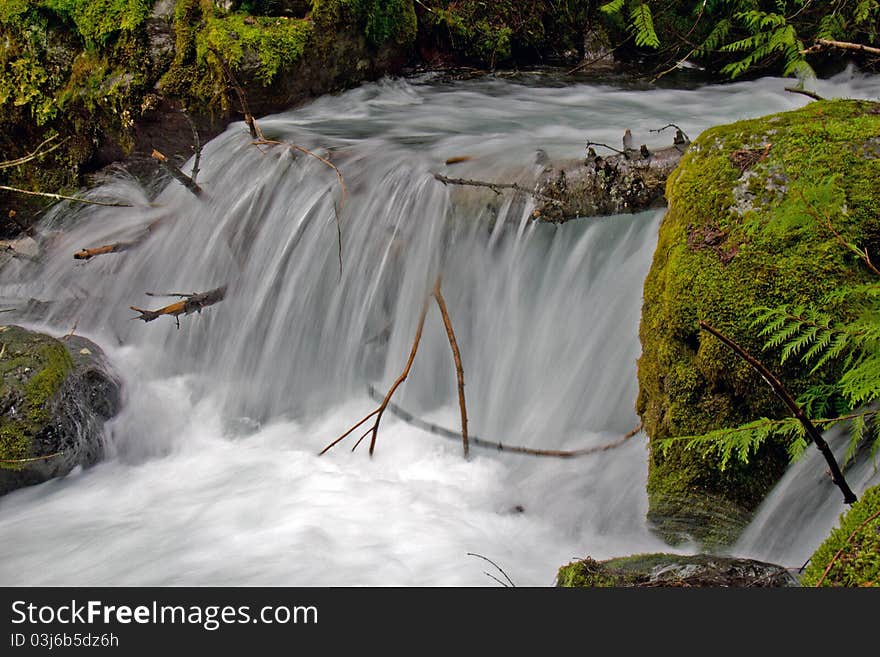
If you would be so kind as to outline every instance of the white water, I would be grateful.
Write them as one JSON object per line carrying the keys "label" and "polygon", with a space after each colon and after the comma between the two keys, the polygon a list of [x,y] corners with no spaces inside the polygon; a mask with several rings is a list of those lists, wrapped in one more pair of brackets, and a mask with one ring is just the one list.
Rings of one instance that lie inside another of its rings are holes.
{"label": "white water", "polygon": [[[711,125],[803,105],[806,99],[783,92],[781,79],[681,91],[633,91],[606,86],[558,85],[556,79],[533,76],[516,82],[487,79],[450,85],[399,81],[381,81],[259,122],[265,134],[316,149],[331,147],[349,193],[342,217],[344,271],[339,276],[333,202],[339,196],[333,173],[314,159],[279,148],[257,149],[239,123],[205,146],[202,163],[203,201],[172,183],[155,199],[156,207],[121,209],[69,208],[47,220],[47,229],[63,224],[37,277],[33,265],[16,261],[3,271],[2,298],[74,301],[71,313],[59,303],[43,327],[62,335],[77,321],[77,331],[104,346],[125,385],[126,408],[108,426],[109,459],[93,468],[0,498],[0,583],[8,585],[492,585],[474,551],[498,562],[518,585],[550,585],[559,565],[588,554],[598,558],[667,549],[645,526],[646,445],[643,435],[612,451],[571,461],[536,459],[477,450],[464,462],[457,443],[419,431],[385,414],[374,459],[341,445],[319,459],[316,452],[375,406],[365,393],[367,382],[386,389],[405,363],[424,295],[438,271],[463,353],[471,433],[487,439],[534,447],[569,449],[603,444],[633,428],[641,286],[649,267],[661,212],[548,226],[528,222],[529,206],[509,202],[494,223],[477,211],[451,208],[448,190],[430,177],[449,156],[469,155],[474,159],[449,171],[456,176],[486,178],[522,170],[540,147],[553,156],[580,156],[586,139],[617,144],[625,126],[650,145],[669,141],[646,131],[674,121],[694,136]],[[412,374],[394,399],[406,409],[454,430],[458,420],[454,370],[439,315],[432,307]],[[203,291],[229,283],[227,300],[183,321],[132,322],[128,305],[156,308],[163,300],[144,296],[144,291]],[[141,248],[76,264],[70,257],[76,249],[132,238],[141,226],[162,216],[169,218]],[[818,85],[824,95],[878,97],[880,80],[848,74]],[[102,190],[144,206],[148,195],[122,175]],[[817,536],[831,527],[839,510],[824,514]],[[774,553],[785,563],[794,553],[784,546]],[[391,326],[389,340],[373,339]]]}

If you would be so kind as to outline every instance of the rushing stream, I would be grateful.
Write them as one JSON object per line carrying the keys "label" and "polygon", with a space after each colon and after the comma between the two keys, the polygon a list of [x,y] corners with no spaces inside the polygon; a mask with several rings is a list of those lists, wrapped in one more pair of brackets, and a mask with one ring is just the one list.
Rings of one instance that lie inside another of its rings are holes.
{"label": "rushing stream", "polygon": [[[465,462],[459,443],[419,430],[386,413],[372,460],[365,446],[349,451],[359,433],[320,458],[319,450],[375,407],[366,385],[387,389],[406,361],[423,301],[438,271],[463,356],[471,433],[492,441],[550,449],[577,449],[611,442],[639,423],[634,411],[641,288],[650,264],[662,211],[549,226],[528,221],[530,205],[508,195],[497,216],[485,209],[486,191],[452,206],[452,191],[431,178],[436,171],[467,178],[506,179],[533,170],[539,148],[553,157],[579,157],[587,140],[616,144],[628,126],[639,143],[671,144],[671,135],[647,131],[674,122],[694,136],[711,125],[801,106],[808,99],[784,92],[779,79],[693,89],[637,91],[610,86],[561,84],[557,78],[532,75],[510,80],[483,79],[446,85],[427,79],[382,81],[259,121],[266,136],[331,154],[345,176],[345,203],[333,171],[314,158],[281,146],[255,146],[240,122],[204,146],[200,200],[173,182],[154,198],[123,173],[107,181],[99,194],[132,201],[138,208],[63,208],[46,219],[45,230],[59,229],[41,266],[16,260],[2,272],[3,300],[50,300],[49,317],[36,326],[61,336],[72,328],[103,346],[125,386],[125,408],[108,426],[108,459],[93,468],[0,498],[0,583],[7,585],[493,585],[475,552],[498,562],[518,585],[552,585],[557,566],[587,554],[598,558],[667,549],[645,526],[647,442],[641,434],[614,450],[573,460],[539,459],[475,449]],[[420,417],[454,430],[459,426],[455,373],[440,314],[431,306],[413,371],[394,401]],[[780,522],[770,521],[737,549],[795,566],[814,548],[843,508],[829,503],[806,534]],[[197,315],[148,323],[133,321],[129,305],[155,309],[166,302],[144,292],[201,292],[227,283],[227,299]],[[880,80],[848,72],[817,86],[827,96],[878,97]],[[136,249],[80,262],[70,256],[80,248],[131,239],[152,223],[152,236]],[[777,514],[797,506],[802,495],[772,497]],[[340,274],[334,202],[340,210],[343,267]],[[472,158],[452,168],[443,163],[455,155]],[[8,314],[3,321],[29,322]]]}

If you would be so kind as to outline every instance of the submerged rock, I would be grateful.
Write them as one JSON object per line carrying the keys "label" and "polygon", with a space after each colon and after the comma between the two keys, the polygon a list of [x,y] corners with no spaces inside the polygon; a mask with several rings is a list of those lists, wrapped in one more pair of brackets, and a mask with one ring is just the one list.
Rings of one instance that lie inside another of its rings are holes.
{"label": "submerged rock", "polygon": [[556,584],[561,587],[799,587],[798,580],[786,568],[773,564],[747,559],[700,554],[692,556],[660,553],[638,555],[598,561],[589,558],[571,563],[559,569]]}
{"label": "submerged rock", "polygon": [[[648,488],[650,521],[661,536],[672,544],[691,538],[708,544],[731,543],[789,464],[788,442],[768,438],[756,451],[747,447],[748,463],[734,457],[727,462],[713,449],[687,449],[679,441],[660,447],[663,439],[699,435],[761,419],[787,417],[788,411],[756,373],[713,337],[699,330],[698,320],[709,322],[771,368],[796,397],[815,386],[836,381],[839,372],[833,365],[816,372],[795,356],[780,365],[780,349],[764,350],[767,339],[754,324],[756,307],[816,307],[838,316],[846,307],[820,307],[827,295],[845,286],[872,280],[872,276],[840,239],[875,253],[880,243],[880,186],[880,157],[871,146],[880,135],[880,103],[842,100],[812,103],[798,110],[712,128],[693,142],[665,188],[669,209],[662,222],[653,264],[646,280],[640,332],[642,355],[638,364],[639,393],[636,407],[651,441]],[[833,220],[833,232],[826,224],[825,215]]]}
{"label": "submerged rock", "polygon": [[75,466],[90,466],[104,455],[103,423],[118,412],[120,405],[120,384],[110,373],[102,352],[93,342],[77,336],[68,336],[61,340],[16,326],[0,326],[0,494],[68,474]]}

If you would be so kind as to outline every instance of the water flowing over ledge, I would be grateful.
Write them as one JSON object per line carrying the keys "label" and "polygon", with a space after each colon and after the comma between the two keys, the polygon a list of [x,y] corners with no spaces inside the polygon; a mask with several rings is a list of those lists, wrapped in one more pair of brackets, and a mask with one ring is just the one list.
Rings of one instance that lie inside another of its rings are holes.
{"label": "water flowing over ledge", "polygon": [[[281,147],[255,147],[239,123],[208,144],[202,156],[202,200],[173,183],[160,193],[152,207],[63,209],[46,222],[60,228],[38,277],[29,262],[14,262],[4,270],[0,296],[55,301],[45,325],[57,335],[76,328],[106,348],[126,384],[126,408],[110,426],[112,458],[89,470],[0,499],[0,582],[7,584],[361,584],[372,585],[491,584],[469,551],[492,557],[520,584],[550,585],[557,565],[588,554],[597,558],[664,549],[645,527],[646,449],[640,437],[611,452],[573,461],[540,461],[479,451],[465,463],[458,447],[387,417],[374,459],[342,449],[319,459],[315,453],[371,407],[365,385],[388,386],[404,363],[424,295],[439,270],[463,354],[472,431],[488,439],[535,447],[569,449],[602,444],[632,428],[641,289],[653,252],[661,211],[553,226],[531,223],[528,202],[509,197],[498,213],[450,205],[448,191],[431,177],[449,157],[468,155],[455,174],[480,178],[531,169],[538,148],[558,157],[578,157],[587,139],[617,144],[625,127],[637,134],[675,121],[693,136],[710,125],[799,106],[806,100],[783,92],[780,79],[683,91],[638,91],[586,85],[558,87],[536,78],[518,83],[487,79],[450,85],[386,80],[260,121],[264,134],[314,148],[329,147],[345,176],[348,197],[341,218],[344,269],[339,273],[334,205],[339,199],[336,178],[321,162]],[[396,400],[404,407],[445,426],[456,427],[455,378],[440,318],[432,308],[412,375]],[[156,307],[144,292],[201,291],[228,284],[227,300],[175,326],[173,321],[132,322],[127,306]],[[127,238],[157,220],[156,233],[136,249],[78,264],[74,251]],[[822,94],[877,96],[878,81],[849,74],[819,85]],[[147,192],[122,175],[103,189],[145,206]]]}

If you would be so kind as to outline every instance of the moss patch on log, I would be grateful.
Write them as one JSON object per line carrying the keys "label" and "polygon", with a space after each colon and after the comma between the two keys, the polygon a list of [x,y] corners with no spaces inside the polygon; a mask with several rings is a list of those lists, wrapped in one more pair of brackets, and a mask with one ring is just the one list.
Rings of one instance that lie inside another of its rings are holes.
{"label": "moss patch on log", "polygon": [[[674,446],[665,453],[656,446],[659,439],[700,434],[764,417],[784,417],[786,410],[759,376],[712,337],[700,332],[696,322],[704,319],[766,362],[796,395],[822,380],[794,359],[779,367],[779,352],[765,351],[751,313],[755,307],[816,303],[842,284],[867,280],[869,275],[829,231],[809,215],[804,199],[829,211],[844,239],[873,251],[880,243],[880,149],[874,148],[880,138],[880,103],[841,100],[812,103],[801,109],[709,129],[692,145],[667,184],[668,211],[661,225],[657,250],[645,286],[640,336],[643,350],[638,366],[639,386],[637,408],[651,441],[648,489],[649,518],[662,536],[673,543],[691,537],[710,544],[731,542],[788,464],[785,445],[768,442],[745,464],[737,461],[722,469],[717,456]],[[830,368],[823,376],[832,381],[836,375]]]}

